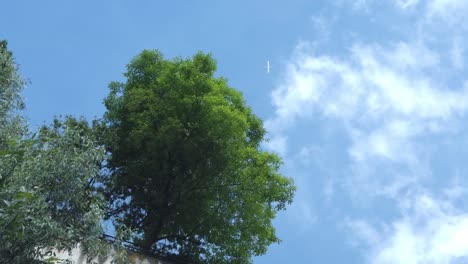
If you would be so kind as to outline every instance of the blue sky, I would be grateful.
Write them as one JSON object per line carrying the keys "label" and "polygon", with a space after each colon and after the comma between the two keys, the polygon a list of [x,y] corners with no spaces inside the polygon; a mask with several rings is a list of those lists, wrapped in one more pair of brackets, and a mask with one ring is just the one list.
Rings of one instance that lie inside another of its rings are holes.
{"label": "blue sky", "polygon": [[[107,93],[107,83],[121,79],[125,64],[142,49],[159,49],[168,57],[189,56],[200,50],[212,53],[218,62],[218,75],[227,77],[231,86],[241,90],[254,111],[265,120],[270,140],[264,147],[281,154],[284,159],[283,173],[294,178],[298,188],[294,203],[274,221],[283,242],[272,246],[266,255],[255,258],[254,263],[468,263],[468,154],[468,84],[466,65],[467,22],[468,1],[441,0],[231,1],[173,1],[169,4],[152,1],[17,1],[3,3],[0,18],[0,38],[6,38],[20,65],[22,74],[32,82],[25,91],[29,123],[34,127],[49,121],[56,115],[74,114],[91,118],[103,114],[102,100]],[[273,67],[268,75],[265,68],[268,59]]]}

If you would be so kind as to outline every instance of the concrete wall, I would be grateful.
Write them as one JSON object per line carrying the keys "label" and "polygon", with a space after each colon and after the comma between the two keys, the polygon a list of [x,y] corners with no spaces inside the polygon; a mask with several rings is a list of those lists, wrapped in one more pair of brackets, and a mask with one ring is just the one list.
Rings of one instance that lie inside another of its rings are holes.
{"label": "concrete wall", "polygon": [[[111,250],[107,256],[103,256],[97,257],[93,259],[89,262],[87,261],[87,257],[82,251],[80,247],[78,246],[70,252],[64,251],[66,252],[56,252],[56,257],[61,259],[67,264],[112,264],[112,262],[115,251]],[[169,262],[157,259],[153,257],[141,254],[133,251],[127,250],[127,254],[129,262],[129,264],[171,264]]]}

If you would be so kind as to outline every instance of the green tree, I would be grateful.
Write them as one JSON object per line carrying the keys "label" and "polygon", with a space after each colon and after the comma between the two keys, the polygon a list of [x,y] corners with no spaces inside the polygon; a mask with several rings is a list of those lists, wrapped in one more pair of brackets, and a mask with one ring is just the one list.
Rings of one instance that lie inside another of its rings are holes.
{"label": "green tree", "polygon": [[20,95],[26,82],[19,76],[18,68],[11,52],[7,48],[7,41],[3,40],[0,40],[0,150],[6,149],[8,143],[17,139],[24,133],[24,123],[19,113],[24,107],[24,103]]}
{"label": "green tree", "polygon": [[4,155],[3,159],[11,158],[15,161],[13,170],[3,178],[0,194],[3,203],[0,207],[0,263],[31,263],[46,258],[47,252],[52,249],[67,250],[81,243],[87,248],[96,247],[102,234],[101,222],[103,214],[103,198],[94,191],[93,183],[99,175],[100,165],[104,157],[104,151],[96,145],[83,127],[87,126],[86,122],[69,118],[63,122],[55,121],[52,126],[42,128],[36,137],[18,142],[14,153]]}
{"label": "green tree", "polygon": [[216,63],[210,55],[199,53],[188,59],[167,60],[157,51],[145,50],[128,64],[125,83],[114,82],[110,84],[111,91],[105,102],[107,110],[103,127],[103,141],[110,155],[107,165],[107,189],[112,211],[108,214],[119,224],[124,224],[135,231],[137,244],[162,255],[176,255],[181,259],[205,263],[249,263],[254,255],[264,254],[271,243],[279,242],[271,222],[279,211],[292,201],[295,188],[291,180],[278,172],[282,160],[276,155],[261,149],[265,134],[261,119],[254,115],[243,99],[241,93],[229,87],[225,79],[214,77]]}
{"label": "green tree", "polygon": [[16,63],[8,50],[6,41],[0,41],[0,242],[0,263],[40,263],[53,260],[47,252],[52,249],[65,250],[73,247],[80,242],[87,249],[99,249],[99,237],[102,233],[103,199],[94,189],[93,181],[99,176],[100,166],[104,158],[104,150],[96,145],[86,121],[68,118],[63,121],[56,120],[51,126],[44,127],[35,135],[28,134],[20,114],[20,110],[24,107],[20,94],[25,83],[19,76]]}

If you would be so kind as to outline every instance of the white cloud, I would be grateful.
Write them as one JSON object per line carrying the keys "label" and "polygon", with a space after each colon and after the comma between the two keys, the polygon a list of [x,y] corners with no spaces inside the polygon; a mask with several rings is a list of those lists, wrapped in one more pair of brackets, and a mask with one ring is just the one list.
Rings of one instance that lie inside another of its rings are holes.
{"label": "white cloud", "polygon": [[428,13],[429,17],[436,16],[440,16],[445,18],[449,18],[454,15],[458,15],[460,11],[466,10],[468,6],[468,2],[464,0],[431,0],[429,1],[428,2]]}
{"label": "white cloud", "polygon": [[[354,162],[373,165],[373,159],[383,160],[389,164],[396,163],[414,167],[422,164],[419,146],[413,142],[419,137],[450,131],[451,126],[446,125],[468,111],[468,88],[459,89],[443,87],[429,75],[428,71],[439,66],[440,61],[438,55],[422,45],[400,42],[390,48],[374,45],[354,45],[351,49],[351,54],[348,60],[342,60],[326,56],[319,56],[298,52],[295,58],[288,66],[285,81],[272,93],[273,103],[276,109],[276,117],[267,121],[267,126],[283,147],[287,145],[283,133],[297,121],[308,122],[316,115],[344,123],[351,140],[347,150]],[[399,184],[389,183],[395,187]]]}
{"label": "white cloud", "polygon": [[356,220],[352,221],[348,220],[345,224],[347,229],[348,227],[356,237],[357,239],[358,240],[349,241],[355,246],[359,246],[357,245],[361,242],[367,245],[375,245],[381,241],[381,239],[380,235],[375,228],[365,221],[361,220]]}
{"label": "white cloud", "polygon": [[380,47],[356,45],[352,47],[352,56],[350,60],[345,62],[330,57],[302,54],[288,65],[286,78],[282,85],[272,93],[273,103],[276,107],[277,121],[287,124],[286,120],[306,116],[317,112],[339,118],[353,119],[364,113],[366,118],[379,118],[387,114],[400,114],[407,117],[412,116],[423,119],[438,118],[445,118],[467,107],[468,90],[460,91],[451,91],[438,88],[430,79],[423,76],[422,72],[424,68],[437,66],[438,62],[437,56],[431,52],[420,47],[407,44],[399,43],[394,49],[387,51]]}
{"label": "white cloud", "polygon": [[411,162],[416,159],[413,146],[409,139],[415,134],[419,133],[420,128],[414,127],[410,122],[396,119],[398,120],[390,120],[383,124],[381,128],[377,128],[370,132],[364,132],[360,131],[353,133],[353,141],[354,143],[349,150],[350,155],[356,160],[364,162],[373,157],[380,157],[392,161]]}
{"label": "white cloud", "polygon": [[[320,184],[323,188],[322,194],[327,206],[337,206],[338,196],[344,192],[346,197],[355,198],[350,203],[368,201],[363,207],[371,211],[385,199],[384,210],[393,211],[397,218],[390,219],[379,210],[371,219],[346,220],[346,225],[354,232],[361,244],[367,245],[364,254],[370,263],[380,264],[389,263],[454,263],[460,261],[468,262],[468,215],[460,205],[460,201],[468,199],[468,190],[458,180],[447,187],[447,183],[453,175],[442,167],[448,165],[436,159],[444,155],[437,152],[446,146],[439,139],[450,141],[466,131],[468,112],[468,87],[464,70],[466,20],[464,15],[468,9],[468,1],[442,0],[394,0],[395,5],[410,12],[398,12],[414,24],[404,31],[415,35],[403,40],[381,44],[357,42],[352,44],[346,54],[332,55],[304,49],[308,46],[303,43],[298,47],[286,68],[284,79],[272,93],[272,100],[276,115],[266,122],[269,132],[285,146],[289,146],[287,136],[291,129],[309,127],[316,132],[331,123],[349,138],[340,141],[342,153],[348,158],[335,165],[323,156],[337,155],[336,148],[325,150],[320,148],[335,140],[325,137],[329,142],[307,141],[307,136],[296,151],[291,146],[287,152],[307,166],[324,167],[339,167],[347,173],[320,175],[327,178]],[[354,7],[364,10],[370,8],[370,1],[357,1]],[[301,197],[299,209],[308,199]],[[304,135],[310,136],[310,131],[304,131]],[[306,162],[314,158],[317,162]],[[319,25],[327,21],[317,21]],[[301,185],[302,190],[309,187]],[[459,164],[461,168],[467,165]]]}
{"label": "white cloud", "polygon": [[412,7],[417,5],[419,1],[420,0],[395,0],[396,5],[399,7],[404,9]]}
{"label": "white cloud", "polygon": [[378,264],[391,264],[396,263],[407,264],[425,264],[429,263],[446,264],[453,263],[457,260],[468,257],[468,215],[451,206],[451,200],[446,200],[438,201],[429,195],[424,193],[412,197],[408,203],[409,207],[403,214],[401,218],[378,230],[366,221],[360,220],[348,223],[348,227],[353,231],[357,238],[368,246],[366,250],[370,254],[367,254],[369,263]]}

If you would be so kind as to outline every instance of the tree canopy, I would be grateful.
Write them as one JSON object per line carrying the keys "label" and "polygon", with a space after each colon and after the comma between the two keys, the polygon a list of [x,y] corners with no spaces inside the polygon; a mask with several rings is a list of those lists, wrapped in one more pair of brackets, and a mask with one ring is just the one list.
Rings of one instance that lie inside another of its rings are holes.
{"label": "tree canopy", "polygon": [[200,263],[250,263],[252,256],[264,254],[269,245],[279,241],[271,222],[279,211],[292,201],[295,188],[291,179],[279,174],[281,159],[276,155],[261,148],[266,132],[261,121],[246,104],[240,92],[228,86],[227,79],[214,76],[217,64],[210,55],[199,53],[188,59],[176,58],[172,60],[163,59],[161,52],[146,50],[133,59],[127,67],[125,82],[111,82],[109,95],[105,100],[107,111],[100,129],[102,142],[110,156],[106,163],[107,174],[106,191],[110,204],[109,217],[135,231],[137,244],[162,255],[176,255],[180,258]]}
{"label": "tree canopy", "polygon": [[62,121],[57,120],[50,126],[45,126],[34,135],[29,134],[19,112],[25,107],[20,95],[25,83],[18,74],[18,68],[10,51],[8,51],[6,41],[0,41],[0,242],[0,263],[41,263],[54,260],[49,253],[51,249],[64,250],[69,249],[81,242],[89,251],[100,248],[99,238],[102,234],[101,221],[103,217],[104,198],[94,190],[93,181],[99,177],[100,166],[104,158],[104,150],[96,144],[87,122],[72,118],[67,118]]}
{"label": "tree canopy", "polygon": [[7,49],[7,41],[3,40],[0,40],[0,149],[3,149],[7,147],[7,143],[13,139],[21,136],[24,131],[24,124],[19,113],[25,107],[21,95],[25,82],[18,73],[18,67],[13,57],[13,53]]}
{"label": "tree canopy", "polygon": [[[104,247],[99,238],[103,233],[102,223],[105,217],[112,219],[117,230],[125,236],[129,229],[133,232],[134,241],[140,248],[164,256],[177,256],[178,260],[199,263],[250,263],[253,256],[264,254],[270,244],[280,242],[271,223],[277,213],[291,203],[295,189],[292,180],[278,173],[282,160],[276,155],[262,149],[266,132],[261,121],[246,104],[241,93],[229,86],[225,78],[215,77],[216,63],[209,54],[199,53],[190,58],[167,60],[157,51],[146,50],[134,58],[127,67],[125,82],[111,82],[109,95],[104,101],[107,111],[102,119],[94,121],[91,127],[85,119],[69,117],[59,119],[33,133],[29,131],[21,115],[24,104],[20,94],[26,83],[18,72],[18,67],[5,41],[0,41],[0,242],[0,263],[42,263],[56,261],[48,252],[52,249],[61,250],[71,249],[80,243],[92,257]],[[117,261],[122,261],[126,255],[119,251]]]}

